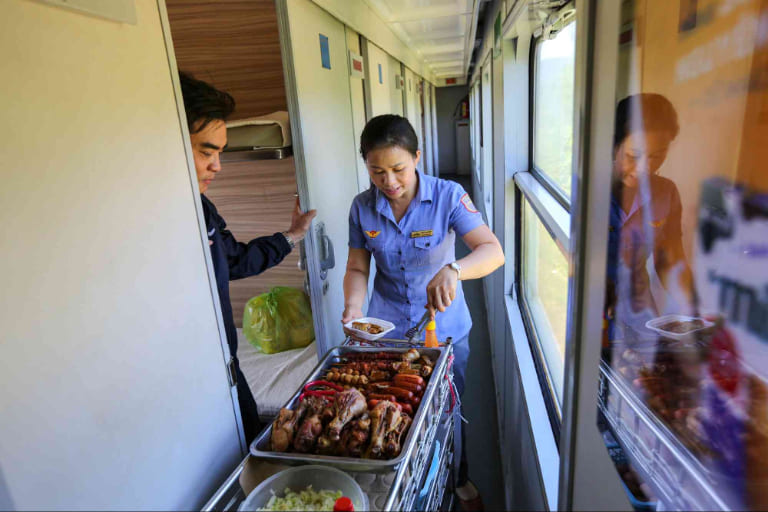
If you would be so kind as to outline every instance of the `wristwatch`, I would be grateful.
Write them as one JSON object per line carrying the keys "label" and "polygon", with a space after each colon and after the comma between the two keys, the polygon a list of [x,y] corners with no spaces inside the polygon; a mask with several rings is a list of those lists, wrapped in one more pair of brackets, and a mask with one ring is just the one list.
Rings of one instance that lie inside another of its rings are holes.
{"label": "wristwatch", "polygon": [[461,266],[455,261],[451,263],[450,262],[449,267],[455,270],[456,270],[458,280],[462,279],[461,278]]}
{"label": "wristwatch", "polygon": [[295,248],[295,242],[292,238],[288,233],[289,232],[283,232],[281,233],[292,250],[293,249]]}

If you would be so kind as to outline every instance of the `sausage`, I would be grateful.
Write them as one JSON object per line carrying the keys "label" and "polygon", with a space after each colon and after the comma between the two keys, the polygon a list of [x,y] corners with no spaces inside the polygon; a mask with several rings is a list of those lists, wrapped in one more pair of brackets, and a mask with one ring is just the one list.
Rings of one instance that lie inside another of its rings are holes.
{"label": "sausage", "polygon": [[414,393],[406,389],[401,388],[392,386],[388,388],[387,387],[386,392],[391,394],[395,396],[398,400],[410,402],[414,400]]}
{"label": "sausage", "polygon": [[425,386],[425,381],[421,376],[413,374],[406,374],[400,373],[393,376],[393,381],[398,384],[405,382],[413,383],[417,384],[421,386]]}
{"label": "sausage", "polygon": [[395,381],[394,386],[411,391],[414,395],[419,394],[423,392],[423,388],[421,385],[409,382]]}

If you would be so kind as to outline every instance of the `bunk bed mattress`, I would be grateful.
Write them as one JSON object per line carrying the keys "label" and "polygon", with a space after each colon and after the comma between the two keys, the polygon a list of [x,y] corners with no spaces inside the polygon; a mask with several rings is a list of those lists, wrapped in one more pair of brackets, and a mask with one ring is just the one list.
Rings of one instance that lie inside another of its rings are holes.
{"label": "bunk bed mattress", "polygon": [[290,399],[306,378],[313,371],[318,361],[315,341],[304,348],[285,351],[270,355],[259,352],[247,340],[240,329],[238,329],[238,354],[241,370],[245,376],[256,401],[261,421],[271,421],[277,414],[282,406]]}
{"label": "bunk bed mattress", "polygon": [[277,148],[286,147],[292,145],[288,113],[280,111],[264,116],[231,121],[227,122],[228,149],[231,151],[241,148]]}

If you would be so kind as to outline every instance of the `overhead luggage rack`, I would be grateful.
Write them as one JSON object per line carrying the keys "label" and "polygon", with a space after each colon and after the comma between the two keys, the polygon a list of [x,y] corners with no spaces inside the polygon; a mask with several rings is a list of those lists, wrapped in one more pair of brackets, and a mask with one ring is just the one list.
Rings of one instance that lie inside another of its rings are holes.
{"label": "overhead luggage rack", "polygon": [[227,148],[221,155],[221,163],[245,161],[276,160],[284,159],[293,155],[293,150],[291,146],[276,148],[250,147]]}

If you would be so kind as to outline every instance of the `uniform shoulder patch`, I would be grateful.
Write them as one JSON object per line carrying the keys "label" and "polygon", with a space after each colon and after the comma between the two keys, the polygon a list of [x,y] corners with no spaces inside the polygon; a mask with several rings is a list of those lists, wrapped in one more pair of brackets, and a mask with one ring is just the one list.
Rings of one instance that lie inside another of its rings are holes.
{"label": "uniform shoulder patch", "polygon": [[469,193],[465,193],[461,198],[460,201],[464,208],[471,213],[479,213],[479,212],[475,207],[473,203],[468,194]]}
{"label": "uniform shoulder patch", "polygon": [[371,230],[369,231],[364,231],[364,232],[368,237],[373,239],[377,237],[382,232],[380,231],[375,230]]}

